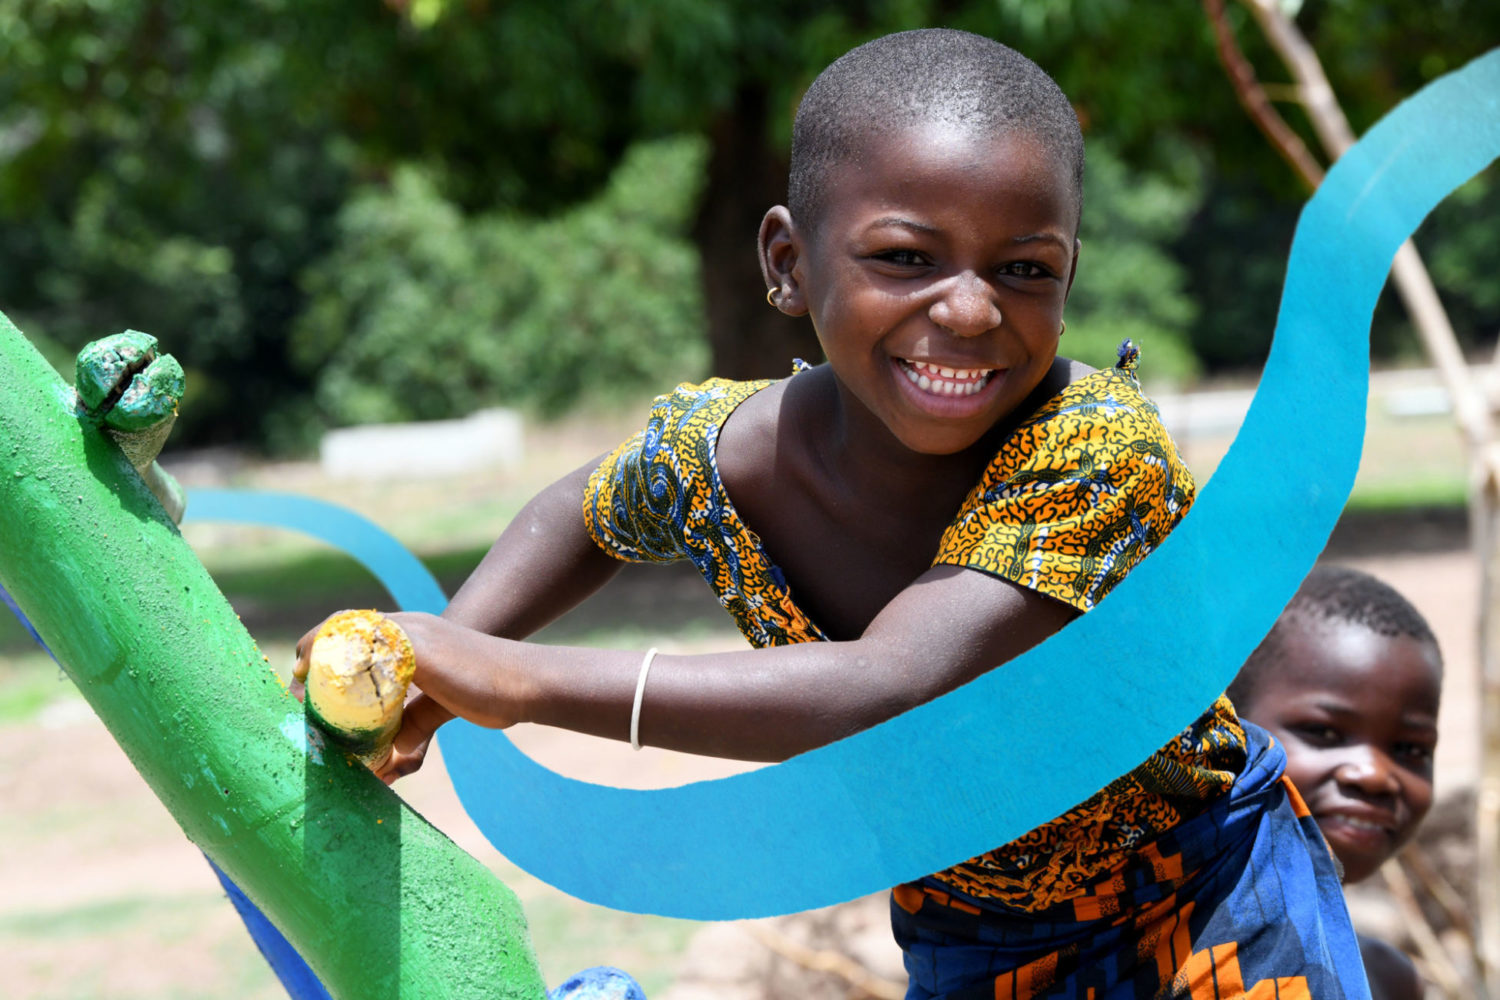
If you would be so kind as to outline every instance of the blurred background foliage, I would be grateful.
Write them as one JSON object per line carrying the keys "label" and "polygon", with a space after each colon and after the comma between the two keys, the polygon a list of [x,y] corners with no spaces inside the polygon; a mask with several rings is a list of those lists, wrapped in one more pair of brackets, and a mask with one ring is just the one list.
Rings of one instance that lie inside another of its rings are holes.
{"label": "blurred background foliage", "polygon": [[[752,242],[761,213],[784,196],[786,147],[797,96],[821,67],[852,45],[887,31],[938,24],[980,31],[1024,50],[1054,74],[1076,104],[1090,145],[1083,251],[1064,352],[1104,365],[1123,335],[1145,344],[1147,373],[1183,385],[1195,377],[1254,372],[1270,342],[1287,248],[1305,191],[1241,112],[1220,65],[1199,3],[1143,5],[1123,0],[384,0],[0,0],[0,307],[62,365],[85,340],[129,326],[158,334],[188,367],[192,388],[179,433],[192,442],[231,441],[294,452],[331,424],[444,417],[499,403],[555,414],[583,399],[662,388],[681,377],[782,375],[792,355],[818,356],[809,327],[766,308]],[[1358,132],[1429,80],[1464,63],[1500,41],[1500,5],[1490,0],[1307,0],[1297,12]],[[1461,336],[1472,350],[1489,345],[1500,325],[1499,185],[1492,170],[1444,204],[1418,236]],[[1373,344],[1385,360],[1418,354],[1401,310],[1387,302],[1378,313]],[[1229,6],[1241,45],[1268,84],[1287,79],[1242,6]],[[1281,109],[1315,146],[1295,104]]]}

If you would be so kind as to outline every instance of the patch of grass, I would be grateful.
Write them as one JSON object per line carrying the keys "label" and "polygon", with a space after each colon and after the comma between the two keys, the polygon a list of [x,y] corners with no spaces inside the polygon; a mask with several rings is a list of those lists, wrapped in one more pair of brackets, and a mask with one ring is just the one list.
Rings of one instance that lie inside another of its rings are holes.
{"label": "patch of grass", "polygon": [[27,721],[53,701],[76,694],[76,688],[54,661],[34,645],[0,657],[0,723]]}
{"label": "patch of grass", "polygon": [[1356,482],[1345,509],[1357,512],[1394,512],[1416,508],[1464,508],[1468,502],[1468,485],[1462,476],[1429,475],[1402,480],[1392,480],[1367,483]]}
{"label": "patch of grass", "polygon": [[266,1000],[286,996],[225,898],[215,893],[160,898],[111,900],[57,911],[11,914],[0,919],[0,952],[7,956],[7,987],[16,987],[18,995],[45,1000],[84,997],[150,998],[154,1000]]}
{"label": "patch of grass", "polygon": [[31,644],[33,640],[8,608],[0,607],[0,652]]}
{"label": "patch of grass", "polygon": [[[297,605],[312,597],[351,592],[382,591],[381,586],[371,572],[351,556],[323,546],[287,550],[279,560],[250,563],[223,558],[212,550],[203,554],[205,565],[222,591],[233,597],[242,597],[263,605]],[[489,548],[487,544],[417,556],[446,590],[454,589],[478,563]]]}
{"label": "patch of grass", "polygon": [[12,936],[38,938],[78,938],[110,933],[140,926],[149,912],[162,908],[161,901],[136,899],[119,899],[55,912],[21,913],[0,916],[0,933]]}

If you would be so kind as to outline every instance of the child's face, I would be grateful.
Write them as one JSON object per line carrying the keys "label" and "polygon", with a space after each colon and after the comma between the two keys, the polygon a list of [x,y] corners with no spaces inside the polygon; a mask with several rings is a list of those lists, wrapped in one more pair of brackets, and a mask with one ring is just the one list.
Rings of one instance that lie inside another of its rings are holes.
{"label": "child's face", "polygon": [[1385,637],[1360,625],[1344,622],[1297,622],[1284,635],[1284,661],[1272,667],[1256,686],[1242,716],[1269,730],[1283,745],[1288,759],[1286,772],[1302,794],[1350,883],[1367,877],[1411,837],[1433,801],[1432,776],[1441,675],[1435,649],[1409,636]]}
{"label": "child's face", "polygon": [[835,168],[826,181],[824,209],[815,231],[797,230],[793,283],[813,321],[828,360],[845,390],[909,449],[925,454],[951,454],[972,446],[1034,390],[1055,361],[1064,306],[1075,268],[1077,205],[1070,179],[1037,142],[1024,135],[977,136],[948,126],[873,137],[859,156]]}

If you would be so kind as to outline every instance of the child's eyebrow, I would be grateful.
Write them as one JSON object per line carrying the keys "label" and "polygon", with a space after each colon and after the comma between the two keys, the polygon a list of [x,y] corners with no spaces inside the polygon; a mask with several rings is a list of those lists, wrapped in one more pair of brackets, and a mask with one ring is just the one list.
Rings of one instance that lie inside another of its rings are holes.
{"label": "child's eyebrow", "polygon": [[[1404,730],[1417,731],[1424,735],[1430,734],[1435,738],[1438,732],[1436,714],[1435,710],[1421,709],[1408,709],[1401,714],[1401,725]],[[1327,699],[1320,699],[1314,703],[1316,708],[1338,720],[1359,720],[1364,717],[1361,712],[1346,704]]]}
{"label": "child's eyebrow", "polygon": [[1403,726],[1412,730],[1418,730],[1425,734],[1437,735],[1438,730],[1435,715],[1426,711],[1414,711],[1403,714],[1402,719]]}
{"label": "child's eyebrow", "polygon": [[[900,228],[924,235],[934,236],[941,235],[942,229],[903,217],[886,216],[875,219],[868,225],[867,230],[874,230],[887,227]],[[1065,252],[1071,252],[1072,244],[1066,237],[1053,232],[1044,231],[1015,237],[1009,242],[1014,245],[1021,245],[1038,242],[1053,243]]]}
{"label": "child's eyebrow", "polygon": [[1035,242],[1049,242],[1055,244],[1066,252],[1072,252],[1072,242],[1057,233],[1049,232],[1041,232],[1015,238],[1011,243],[1018,244],[1023,244]]}
{"label": "child's eyebrow", "polygon": [[905,229],[928,235],[936,235],[941,231],[935,227],[926,225],[907,218],[886,216],[879,218],[871,222],[867,228],[872,230],[880,228],[893,227]]}

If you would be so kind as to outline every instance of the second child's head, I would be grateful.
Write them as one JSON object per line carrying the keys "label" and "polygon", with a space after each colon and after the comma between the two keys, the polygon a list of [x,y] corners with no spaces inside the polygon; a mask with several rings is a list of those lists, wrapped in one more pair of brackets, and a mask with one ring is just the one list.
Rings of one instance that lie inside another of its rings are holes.
{"label": "second child's head", "polygon": [[1431,805],[1442,665],[1437,641],[1423,617],[1396,591],[1365,573],[1349,569],[1320,567],[1312,571],[1227,692],[1242,717],[1270,731],[1285,748],[1288,775],[1297,787],[1351,883],[1367,877],[1409,840]]}
{"label": "second child's head", "polygon": [[948,455],[968,447],[1027,399],[1049,372],[1056,358],[1065,303],[1075,272],[1083,164],[1082,137],[1075,112],[1056,84],[1029,59],[992,40],[960,31],[932,29],[884,36],[844,54],[815,79],[799,106],[794,128],[788,205],[771,209],[761,228],[762,263],[775,305],[790,315],[810,315],[840,387],[911,450]]}

